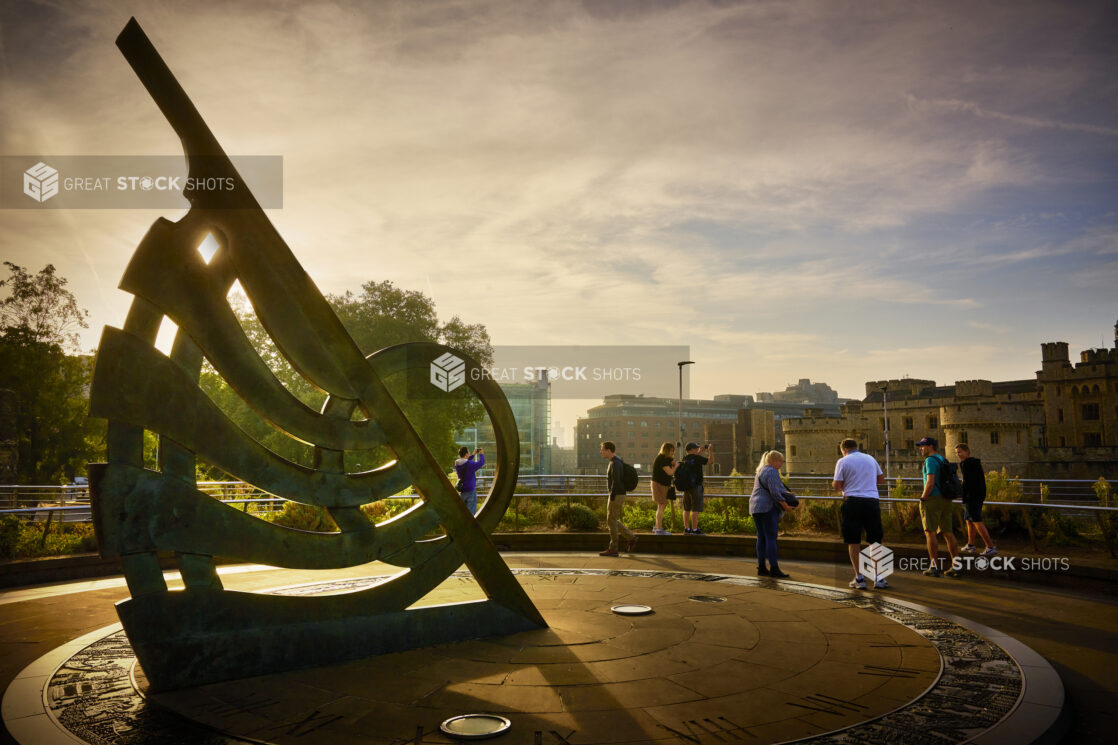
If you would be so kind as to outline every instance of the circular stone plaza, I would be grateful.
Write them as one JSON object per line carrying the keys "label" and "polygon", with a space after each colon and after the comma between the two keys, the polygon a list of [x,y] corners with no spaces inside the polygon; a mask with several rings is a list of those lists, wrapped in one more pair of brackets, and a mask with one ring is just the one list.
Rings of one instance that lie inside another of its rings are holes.
{"label": "circular stone plaza", "polygon": [[[614,743],[1052,743],[1113,742],[1117,609],[1107,581],[1029,584],[986,575],[951,580],[898,571],[887,590],[848,590],[846,567],[832,562],[786,561],[789,579],[757,578],[749,557],[641,552],[614,559],[589,551],[504,551],[503,557],[549,625],[546,629],[447,644],[159,693],[152,692],[115,614],[114,603],[129,597],[120,575],[67,580],[85,572],[68,560],[22,573],[48,582],[18,587],[9,576],[1,597],[4,742],[25,745],[172,743],[451,743],[478,736],[450,719],[470,714],[489,714],[482,722],[502,722],[491,742],[524,745]],[[336,571],[294,571],[256,565],[226,565],[219,570],[226,587],[250,592],[310,596],[355,592],[382,582],[397,569],[375,563]],[[419,605],[456,603],[485,597],[471,575],[463,569],[447,579]],[[619,614],[622,605],[648,606],[642,614]],[[169,587],[181,586],[176,572],[167,573]]]}

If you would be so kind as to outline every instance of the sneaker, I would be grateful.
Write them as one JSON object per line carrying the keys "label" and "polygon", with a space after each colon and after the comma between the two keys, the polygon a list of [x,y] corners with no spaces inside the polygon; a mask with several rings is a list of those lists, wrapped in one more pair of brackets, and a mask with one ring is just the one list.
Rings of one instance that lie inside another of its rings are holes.
{"label": "sneaker", "polygon": [[763,567],[759,567],[757,571],[757,576],[771,576],[770,572],[767,568]]}
{"label": "sneaker", "polygon": [[671,535],[670,531],[660,528],[654,528],[652,532],[655,535]]}
{"label": "sneaker", "polygon": [[626,552],[633,552],[634,548],[638,541],[638,537],[634,534],[627,542],[626,548]]}
{"label": "sneaker", "polygon": [[937,566],[932,566],[923,572],[923,576],[934,577],[938,578],[942,576],[940,571]]}
{"label": "sneaker", "polygon": [[977,547],[971,544],[967,544],[960,549],[962,553],[972,554],[977,553]]}
{"label": "sneaker", "polygon": [[879,578],[875,580],[874,585],[875,589],[885,589],[889,588],[889,584],[885,578]]}
{"label": "sneaker", "polygon": [[695,529],[691,531],[692,535],[705,535],[705,533],[700,529]]}
{"label": "sneaker", "polygon": [[609,557],[617,557],[620,555],[616,550],[608,549],[607,550],[600,552],[598,556]]}
{"label": "sneaker", "polygon": [[863,575],[858,575],[847,584],[850,588],[863,590],[868,589]]}
{"label": "sneaker", "polygon": [[685,528],[684,533],[686,535],[688,535],[692,533],[692,530],[689,528]]}
{"label": "sneaker", "polygon": [[985,557],[990,557],[995,555],[998,553],[998,549],[992,546],[987,548],[981,555]]}
{"label": "sneaker", "polygon": [[954,568],[951,568],[943,572],[943,576],[951,578],[959,578],[963,576],[962,572]]}
{"label": "sneaker", "polygon": [[786,578],[790,577],[790,575],[779,570],[778,568],[774,570],[770,570],[770,576],[774,578]]}

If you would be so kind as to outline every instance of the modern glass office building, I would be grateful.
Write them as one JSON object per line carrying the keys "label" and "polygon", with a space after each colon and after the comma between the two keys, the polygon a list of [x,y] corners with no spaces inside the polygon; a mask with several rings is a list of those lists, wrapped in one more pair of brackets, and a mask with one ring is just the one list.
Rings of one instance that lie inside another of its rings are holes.
{"label": "modern glass office building", "polygon": [[[520,474],[551,474],[551,390],[549,381],[538,384],[504,384],[500,386],[508,400],[517,424],[520,444]],[[473,448],[480,446],[488,452],[495,451],[495,436],[490,422],[487,417],[474,425],[459,432],[456,440],[458,444]]]}

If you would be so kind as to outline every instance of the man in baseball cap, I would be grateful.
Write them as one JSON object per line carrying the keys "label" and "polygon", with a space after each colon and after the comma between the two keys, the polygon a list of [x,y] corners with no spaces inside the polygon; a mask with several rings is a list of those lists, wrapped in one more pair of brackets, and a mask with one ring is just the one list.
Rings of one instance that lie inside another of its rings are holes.
{"label": "man in baseball cap", "polygon": [[960,573],[954,566],[954,559],[959,553],[959,548],[952,530],[952,520],[953,510],[951,501],[945,498],[939,488],[945,474],[946,460],[937,453],[938,443],[934,437],[927,436],[916,442],[916,448],[924,458],[923,468],[924,484],[919,510],[926,539],[926,545],[931,564],[924,574],[933,577],[941,577],[941,571],[938,565],[938,542],[937,533],[942,533],[947,543],[951,564],[942,574],[949,577],[959,577]]}

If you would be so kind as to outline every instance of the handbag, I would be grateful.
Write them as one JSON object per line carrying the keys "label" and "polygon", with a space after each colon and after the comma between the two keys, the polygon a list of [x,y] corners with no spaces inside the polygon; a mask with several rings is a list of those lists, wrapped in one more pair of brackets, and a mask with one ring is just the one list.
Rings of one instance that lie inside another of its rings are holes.
{"label": "handbag", "polygon": [[677,496],[676,490],[674,486],[669,486],[666,495],[666,499],[670,501],[676,500]]}

